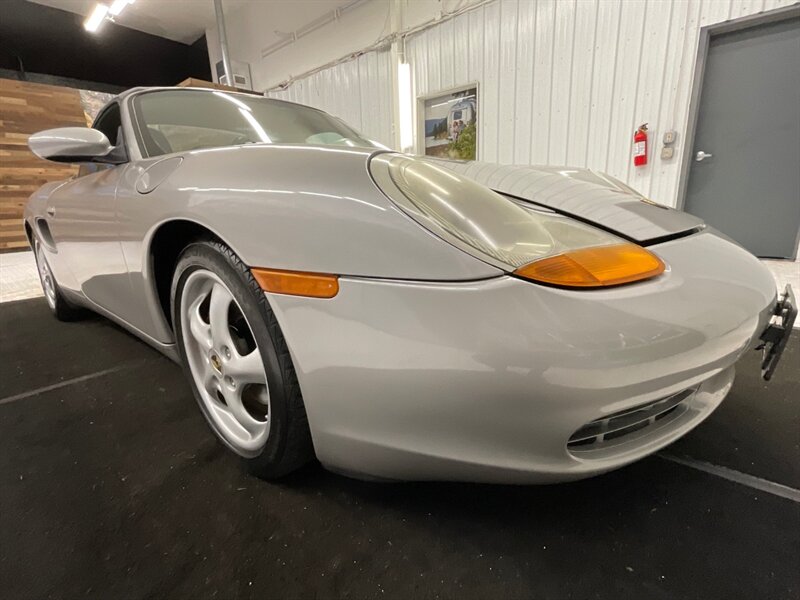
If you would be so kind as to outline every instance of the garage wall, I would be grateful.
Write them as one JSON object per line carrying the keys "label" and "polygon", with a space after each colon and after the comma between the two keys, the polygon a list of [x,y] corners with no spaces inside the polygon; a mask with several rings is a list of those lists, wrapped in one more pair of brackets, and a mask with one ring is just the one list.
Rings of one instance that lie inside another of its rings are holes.
{"label": "garage wall", "polygon": [[[479,159],[503,163],[562,164],[605,170],[661,203],[677,205],[681,147],[684,140],[699,31],[703,26],[791,4],[791,0],[649,0],[645,2],[625,0],[497,0],[406,38],[406,60],[412,65],[416,97],[476,81],[480,87]],[[341,64],[296,82],[286,91],[269,95],[291,98],[293,87],[301,86],[293,98],[336,113],[386,144],[385,117],[391,105],[392,76],[390,68],[362,69],[363,57]],[[631,164],[631,140],[635,127],[647,121],[651,129],[650,165],[636,169]],[[666,161],[659,158],[661,136],[668,128],[678,131],[675,157]],[[359,80],[368,74],[369,84]]]}
{"label": "garage wall", "polygon": [[[262,91],[317,68],[368,48],[400,27],[404,29],[415,27],[486,0],[271,0],[267,2],[224,3],[229,49],[232,59],[249,64],[254,89]],[[206,30],[209,57],[212,69],[221,58],[216,23],[211,23]],[[338,8],[349,7],[344,14],[307,35],[301,31]],[[293,34],[300,34],[293,42],[275,51],[268,50],[277,42],[291,38]]]}
{"label": "garage wall", "polygon": [[272,92],[268,96],[316,107],[338,116],[368,137],[389,147],[393,146],[392,108],[391,53],[385,50],[364,54],[355,59],[314,74],[298,81],[285,90]]}

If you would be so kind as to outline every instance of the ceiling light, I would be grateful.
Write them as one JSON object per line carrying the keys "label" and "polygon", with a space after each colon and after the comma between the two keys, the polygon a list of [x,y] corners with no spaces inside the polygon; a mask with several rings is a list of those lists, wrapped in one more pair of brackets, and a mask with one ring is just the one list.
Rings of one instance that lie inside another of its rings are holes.
{"label": "ceiling light", "polygon": [[114,16],[118,16],[128,4],[133,4],[134,0],[114,0],[108,11],[110,15]]}
{"label": "ceiling light", "polygon": [[97,3],[92,13],[84,22],[84,28],[90,32],[96,32],[107,15],[109,8],[104,4]]}

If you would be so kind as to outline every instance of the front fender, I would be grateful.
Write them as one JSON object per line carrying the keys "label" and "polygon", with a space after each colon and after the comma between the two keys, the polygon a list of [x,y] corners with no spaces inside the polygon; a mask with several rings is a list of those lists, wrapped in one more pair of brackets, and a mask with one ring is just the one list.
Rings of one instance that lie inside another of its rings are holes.
{"label": "front fender", "polygon": [[376,278],[452,281],[483,279],[500,275],[499,270],[461,251],[432,234],[404,214],[377,188],[368,174],[367,163],[373,150],[302,146],[249,145],[188,153],[173,174],[154,191],[141,198],[154,212],[152,221],[179,218],[203,224],[234,249],[246,264],[254,266]]}

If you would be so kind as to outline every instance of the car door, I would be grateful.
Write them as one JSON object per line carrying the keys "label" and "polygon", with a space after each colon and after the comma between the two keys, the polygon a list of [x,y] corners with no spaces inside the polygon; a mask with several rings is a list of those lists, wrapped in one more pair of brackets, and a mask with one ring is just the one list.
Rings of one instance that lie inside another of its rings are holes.
{"label": "car door", "polygon": [[[118,223],[116,213],[116,190],[123,173],[128,168],[127,164],[116,165],[88,163],[81,166],[79,175],[57,189],[49,197],[46,209],[46,219],[55,248],[59,256],[57,261],[69,269],[80,292],[96,304],[115,314],[115,304],[130,293],[130,284],[118,234]],[[96,118],[93,128],[103,132],[113,144],[122,143],[120,108],[117,103],[112,103]]]}

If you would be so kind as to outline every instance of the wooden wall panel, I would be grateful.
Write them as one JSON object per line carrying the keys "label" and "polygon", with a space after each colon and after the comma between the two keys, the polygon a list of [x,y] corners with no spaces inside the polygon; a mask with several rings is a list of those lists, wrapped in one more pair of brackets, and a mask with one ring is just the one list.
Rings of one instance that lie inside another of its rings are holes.
{"label": "wooden wall panel", "polygon": [[28,244],[24,234],[22,218],[24,204],[29,196],[41,185],[50,181],[65,179],[77,173],[77,166],[61,165],[40,159],[31,153],[27,146],[28,135],[41,130],[58,127],[86,125],[78,90],[74,89],[5,79],[0,79],[0,252],[24,249]]}

